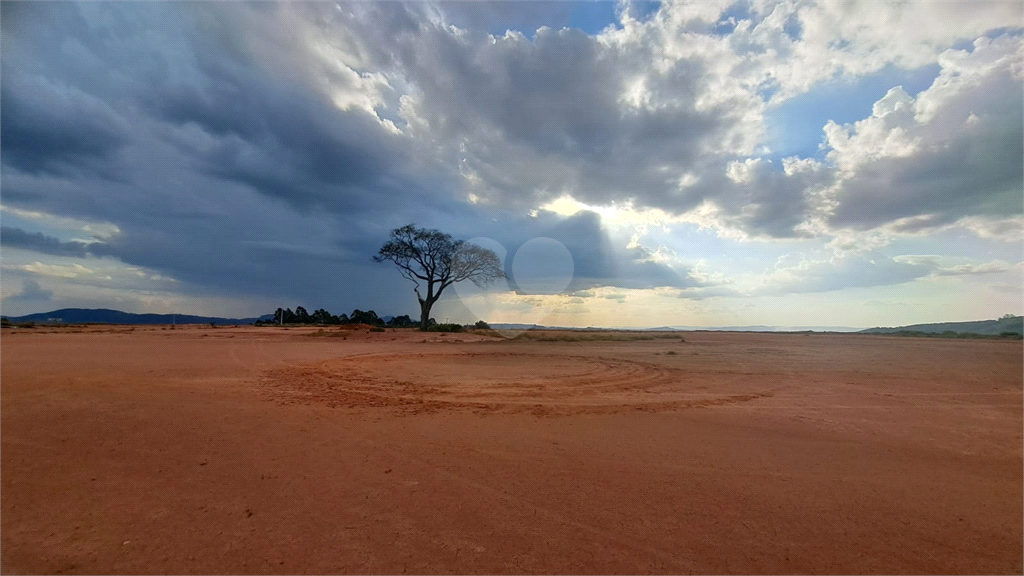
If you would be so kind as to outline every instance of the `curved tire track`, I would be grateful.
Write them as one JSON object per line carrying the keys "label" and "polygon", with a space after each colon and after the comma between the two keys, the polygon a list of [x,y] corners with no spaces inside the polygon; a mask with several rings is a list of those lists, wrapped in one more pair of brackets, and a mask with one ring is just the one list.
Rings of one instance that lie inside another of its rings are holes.
{"label": "curved tire track", "polygon": [[[344,357],[307,365],[279,368],[266,372],[266,382],[270,396],[281,402],[323,403],[335,407],[362,408],[397,408],[406,413],[431,412],[442,410],[468,410],[479,413],[531,413],[537,415],[566,415],[584,413],[613,413],[631,410],[654,412],[687,408],[734,404],[772,395],[770,391],[751,394],[727,394],[696,391],[686,371],[647,362],[596,356],[510,352],[454,352],[447,353],[388,354],[380,353]],[[467,367],[469,374],[458,372],[459,363]],[[484,375],[473,376],[470,372],[484,368]]]}

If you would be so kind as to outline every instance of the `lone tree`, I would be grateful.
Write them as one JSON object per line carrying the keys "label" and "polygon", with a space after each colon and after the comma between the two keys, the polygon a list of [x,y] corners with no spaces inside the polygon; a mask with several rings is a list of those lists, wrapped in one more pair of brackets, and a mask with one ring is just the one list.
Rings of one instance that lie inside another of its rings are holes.
{"label": "lone tree", "polygon": [[[390,231],[391,238],[373,259],[377,262],[392,261],[399,269],[401,274],[415,284],[415,291],[421,308],[420,331],[426,331],[430,320],[430,311],[445,289],[453,283],[469,280],[481,287],[505,276],[501,262],[493,251],[455,239],[450,235],[431,229],[422,229],[410,224]],[[420,292],[422,284],[426,284],[426,295]]]}

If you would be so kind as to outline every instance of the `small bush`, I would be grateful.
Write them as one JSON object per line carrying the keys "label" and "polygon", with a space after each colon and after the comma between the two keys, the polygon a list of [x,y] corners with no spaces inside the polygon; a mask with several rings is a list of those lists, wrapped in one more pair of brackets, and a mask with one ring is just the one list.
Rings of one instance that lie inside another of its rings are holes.
{"label": "small bush", "polygon": [[369,332],[381,333],[386,331],[385,328],[381,327],[376,327],[376,326],[369,329]]}
{"label": "small bush", "polygon": [[463,327],[461,324],[453,323],[440,323],[429,326],[428,331],[435,332],[463,332]]}
{"label": "small bush", "polygon": [[474,324],[474,328],[479,329],[489,330],[490,328],[489,324],[483,320],[479,320]]}

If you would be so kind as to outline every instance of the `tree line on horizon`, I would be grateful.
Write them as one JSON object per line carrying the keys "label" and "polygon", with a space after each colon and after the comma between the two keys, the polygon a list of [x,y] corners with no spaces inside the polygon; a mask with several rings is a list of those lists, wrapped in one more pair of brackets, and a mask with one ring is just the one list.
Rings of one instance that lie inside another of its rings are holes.
{"label": "tree line on horizon", "polygon": [[[333,325],[356,324],[367,325],[383,328],[422,328],[421,322],[413,319],[408,315],[395,316],[386,321],[378,316],[374,310],[363,311],[357,308],[350,314],[332,315],[327,310],[322,308],[310,313],[303,307],[299,306],[295,310],[278,308],[274,313],[272,319],[260,320],[255,321],[255,326],[290,325]],[[429,318],[427,327],[429,331],[459,332],[465,327],[460,324],[454,323],[439,323],[433,318]],[[490,329],[488,322],[481,320],[468,327],[479,329]]]}
{"label": "tree line on horizon", "polygon": [[256,325],[302,324],[317,325],[363,324],[381,327],[408,328],[420,325],[411,319],[409,315],[395,316],[386,322],[377,315],[374,310],[364,311],[356,309],[350,314],[334,315],[322,308],[310,313],[302,306],[298,306],[294,311],[289,308],[278,308],[273,315],[273,319],[256,321]]}

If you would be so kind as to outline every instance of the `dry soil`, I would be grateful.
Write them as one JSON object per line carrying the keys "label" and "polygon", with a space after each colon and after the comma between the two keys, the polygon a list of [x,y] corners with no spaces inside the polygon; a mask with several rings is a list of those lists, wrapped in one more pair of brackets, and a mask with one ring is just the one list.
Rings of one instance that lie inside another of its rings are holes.
{"label": "dry soil", "polygon": [[511,340],[484,335],[325,329],[175,327],[5,328],[0,367],[0,568],[6,573],[1022,573],[1022,373],[1024,349],[1019,341],[931,339],[825,334],[688,333],[672,335],[619,335],[581,340],[571,333],[550,333],[539,339]]}

